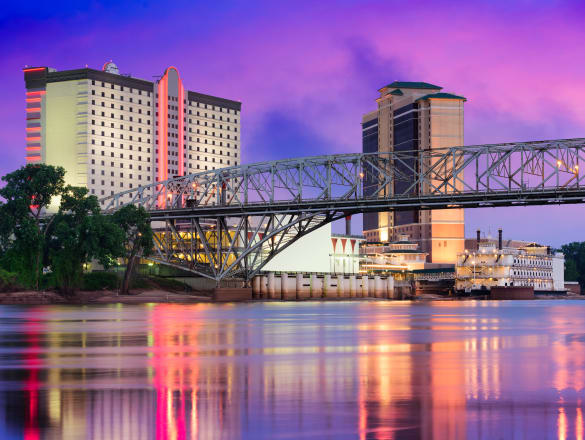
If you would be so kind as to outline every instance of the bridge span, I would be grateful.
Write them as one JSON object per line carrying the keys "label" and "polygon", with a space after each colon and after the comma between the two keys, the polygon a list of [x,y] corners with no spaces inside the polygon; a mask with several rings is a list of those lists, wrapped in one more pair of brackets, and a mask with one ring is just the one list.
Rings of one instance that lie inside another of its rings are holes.
{"label": "bridge span", "polygon": [[150,259],[220,281],[228,277],[252,278],[274,256],[303,236],[328,223],[357,213],[386,211],[564,204],[585,202],[585,167],[585,144],[585,138],[467,146],[424,150],[345,154],[297,158],[227,167],[178,177],[125,191],[101,200],[102,208],[109,213],[127,204],[142,205],[150,213],[155,231],[155,254]]}

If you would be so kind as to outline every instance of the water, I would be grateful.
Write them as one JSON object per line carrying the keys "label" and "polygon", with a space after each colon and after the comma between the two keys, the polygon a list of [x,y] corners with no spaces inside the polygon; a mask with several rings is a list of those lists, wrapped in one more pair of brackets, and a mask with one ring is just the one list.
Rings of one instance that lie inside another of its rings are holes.
{"label": "water", "polygon": [[573,301],[489,302],[331,302],[120,306],[0,306],[0,439],[11,439],[303,439],[584,439],[585,383],[585,302]]}

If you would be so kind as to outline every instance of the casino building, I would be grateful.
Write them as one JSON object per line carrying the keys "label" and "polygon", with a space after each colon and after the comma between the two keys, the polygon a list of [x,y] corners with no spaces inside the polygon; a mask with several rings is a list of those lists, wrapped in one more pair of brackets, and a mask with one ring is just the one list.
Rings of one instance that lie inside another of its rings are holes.
{"label": "casino building", "polygon": [[[362,144],[364,153],[400,151],[417,151],[450,147],[463,145],[463,133],[464,97],[441,91],[441,87],[423,82],[410,82],[396,81],[379,89],[380,96],[377,100],[377,109],[364,115],[362,119]],[[464,251],[464,209],[450,209],[448,210],[435,210],[368,213],[364,214],[364,234],[368,242],[388,242],[397,241],[399,236],[406,235],[420,246],[420,251],[428,255],[427,261],[431,263],[445,263],[454,264],[457,259],[457,254]],[[412,181],[403,180],[394,182],[381,196],[403,192],[415,182],[413,170],[419,165],[415,154],[410,164],[395,164],[396,169],[403,175],[412,175]],[[378,188],[366,177],[363,188],[366,193],[373,194]],[[443,171],[449,174],[449,168]],[[433,166],[429,163],[422,166]]]}
{"label": "casino building", "polygon": [[241,162],[240,139],[240,102],[187,90],[176,67],[168,67],[156,83],[122,74],[114,63],[108,61],[100,71],[88,68],[61,71],[48,67],[28,67],[24,69],[26,92],[26,163],[43,163],[62,166],[66,171],[66,184],[87,187],[91,193],[100,198],[151,183],[190,173],[237,165]]}

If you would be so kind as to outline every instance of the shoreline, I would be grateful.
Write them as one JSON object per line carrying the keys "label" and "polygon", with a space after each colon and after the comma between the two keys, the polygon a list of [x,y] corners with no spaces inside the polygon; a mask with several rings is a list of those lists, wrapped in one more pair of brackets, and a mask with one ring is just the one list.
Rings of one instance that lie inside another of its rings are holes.
{"label": "shoreline", "polygon": [[[24,291],[4,293],[0,293],[0,305],[81,305],[104,304],[137,304],[156,303],[185,304],[208,303],[235,302],[303,302],[307,300],[296,301],[276,299],[263,299],[224,301],[214,301],[212,290],[206,291],[180,292],[158,289],[138,289],[127,295],[120,295],[115,291],[110,290],[90,291],[78,291],[73,298],[66,298],[53,291]],[[407,300],[420,302],[437,301],[462,301],[485,300],[477,297],[466,298],[462,297],[444,297],[437,295],[426,295],[397,301],[403,301]],[[518,301],[579,300],[585,300],[585,295],[575,295],[559,296],[539,295],[529,300],[518,300]],[[325,302],[338,301],[389,301],[382,298],[312,298],[308,300]]]}
{"label": "shoreline", "polygon": [[187,293],[178,293],[173,291],[157,289],[149,289],[143,290],[133,290],[130,295],[118,295],[117,291],[106,290],[96,291],[80,291],[76,292],[75,296],[70,298],[65,297],[53,291],[24,291],[4,293],[0,293],[0,305],[44,305],[48,304],[63,305],[118,304],[173,303],[195,303],[212,302],[211,296],[205,295],[204,292],[198,291]]}

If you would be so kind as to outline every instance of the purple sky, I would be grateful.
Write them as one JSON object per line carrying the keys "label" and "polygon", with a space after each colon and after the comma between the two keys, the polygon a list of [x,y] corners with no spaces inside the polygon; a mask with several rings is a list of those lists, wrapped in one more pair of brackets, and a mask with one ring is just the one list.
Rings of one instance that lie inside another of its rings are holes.
{"label": "purple sky", "polygon": [[[443,86],[445,90],[466,96],[465,144],[577,137],[585,137],[585,3],[581,1],[410,1],[321,1],[267,2],[235,1],[209,2],[182,1],[166,2],[90,2],[86,5],[59,0],[37,4],[13,1],[0,12],[0,95],[4,103],[0,109],[0,144],[4,151],[0,165],[1,175],[24,164],[24,84],[21,69],[26,65],[47,65],[61,70],[86,66],[100,68],[105,60],[113,59],[124,73],[151,80],[169,65],[176,65],[188,89],[242,101],[242,151],[244,162],[328,153],[361,151],[360,115],[374,108],[378,88],[394,80],[425,81]],[[473,236],[476,227],[494,232],[501,226],[507,238],[534,240],[553,245],[585,240],[585,206],[479,209],[466,211],[466,235]]]}

